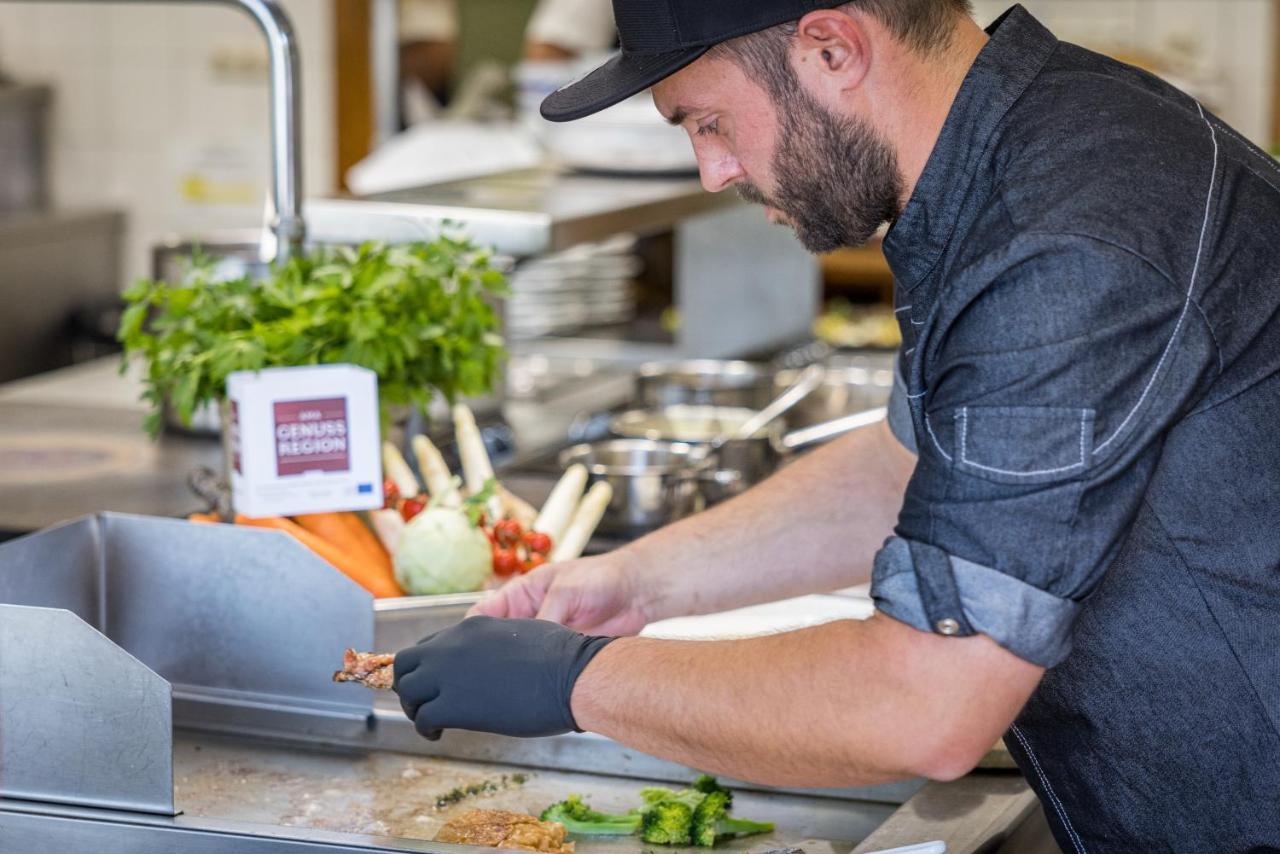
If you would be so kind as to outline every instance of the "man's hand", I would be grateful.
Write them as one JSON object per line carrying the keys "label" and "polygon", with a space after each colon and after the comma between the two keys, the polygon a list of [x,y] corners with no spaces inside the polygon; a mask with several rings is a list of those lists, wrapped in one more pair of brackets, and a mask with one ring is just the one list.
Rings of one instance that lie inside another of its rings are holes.
{"label": "man's hand", "polygon": [[612,638],[589,637],[543,620],[502,620],[478,616],[424,639],[420,644],[397,653],[394,664],[394,690],[399,694],[402,707],[420,734],[431,740],[439,739],[442,729],[462,729],[522,737],[548,736],[577,730],[569,702],[575,682],[590,661]]}
{"label": "man's hand", "polygon": [[620,636],[637,634],[651,619],[643,603],[649,598],[626,570],[625,557],[617,553],[545,566],[509,582],[476,605],[469,614],[508,618],[535,618],[556,622],[577,630],[601,635]]}

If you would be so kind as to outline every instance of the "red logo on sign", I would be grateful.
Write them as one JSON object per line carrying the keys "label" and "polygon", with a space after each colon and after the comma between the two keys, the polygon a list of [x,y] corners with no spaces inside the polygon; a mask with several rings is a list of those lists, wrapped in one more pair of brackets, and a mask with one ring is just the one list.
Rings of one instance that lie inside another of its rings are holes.
{"label": "red logo on sign", "polygon": [[283,477],[318,471],[349,471],[348,430],[346,398],[338,398],[281,402],[274,402],[276,456],[278,476]]}

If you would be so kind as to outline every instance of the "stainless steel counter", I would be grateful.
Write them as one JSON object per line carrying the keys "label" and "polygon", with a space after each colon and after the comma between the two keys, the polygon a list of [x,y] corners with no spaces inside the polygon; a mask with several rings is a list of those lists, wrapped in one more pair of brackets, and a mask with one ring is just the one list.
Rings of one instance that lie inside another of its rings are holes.
{"label": "stainless steel counter", "polygon": [[494,247],[500,253],[523,257],[562,250],[583,242],[598,241],[626,231],[642,232],[668,230],[686,218],[742,203],[735,196],[707,194],[695,178],[666,179],[601,177],[543,168],[495,174],[415,189],[400,190],[357,199],[315,199],[306,201],[304,211],[310,241],[341,243],[370,239],[394,242],[430,238],[447,224],[461,228],[480,244]]}

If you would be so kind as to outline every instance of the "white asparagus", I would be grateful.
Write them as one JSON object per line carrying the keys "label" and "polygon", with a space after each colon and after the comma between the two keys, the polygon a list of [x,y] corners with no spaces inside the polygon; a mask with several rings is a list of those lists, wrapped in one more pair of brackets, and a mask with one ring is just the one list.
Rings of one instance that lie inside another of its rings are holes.
{"label": "white asparagus", "polygon": [[[465,404],[456,404],[452,411],[456,435],[463,472],[465,487],[470,495],[478,494],[489,480],[494,479],[492,464],[490,460],[473,413]],[[502,504],[500,496],[495,494],[485,507],[491,525],[502,517]]]}
{"label": "white asparagus", "polygon": [[402,497],[410,497],[418,495],[422,490],[420,483],[397,447],[389,441],[384,441],[382,448],[383,467],[386,477],[392,480]]}
{"label": "white asparagus", "polygon": [[579,558],[604,514],[612,498],[613,490],[607,481],[599,481],[590,488],[574,513],[573,517],[559,542],[553,544],[553,549],[550,559],[551,563]]}
{"label": "white asparagus", "polygon": [[559,542],[568,526],[586,487],[588,472],[585,466],[578,462],[568,467],[552,490],[533,524],[533,530],[543,533],[549,536],[554,544]]}
{"label": "white asparagus", "polygon": [[432,501],[442,506],[458,508],[461,504],[461,497],[458,493],[453,476],[438,448],[424,435],[416,435],[410,442]]}
{"label": "white asparagus", "polygon": [[499,486],[499,494],[503,506],[504,516],[519,521],[524,528],[530,529],[538,514],[537,509],[502,486]]}
{"label": "white asparagus", "polygon": [[379,509],[368,512],[370,526],[388,553],[394,556],[398,548],[405,529],[404,519],[398,511],[393,509]]}

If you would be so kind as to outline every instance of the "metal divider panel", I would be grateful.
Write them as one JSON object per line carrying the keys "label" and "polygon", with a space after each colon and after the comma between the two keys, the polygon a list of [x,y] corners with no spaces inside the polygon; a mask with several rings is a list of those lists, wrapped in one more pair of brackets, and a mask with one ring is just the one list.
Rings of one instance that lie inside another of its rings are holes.
{"label": "metal divider panel", "polygon": [[374,605],[368,592],[283,532],[116,514],[102,515],[107,585],[107,635],[173,684],[176,699],[198,698],[219,708],[217,725],[234,725],[226,710],[310,711],[329,718],[367,719],[372,709],[371,692],[332,682],[332,674],[341,664],[344,648],[371,649],[374,633]]}
{"label": "metal divider panel", "polygon": [[86,516],[0,545],[0,603],[68,609],[90,625],[101,628],[101,533],[97,517]]}
{"label": "metal divider panel", "polygon": [[172,723],[170,685],[69,610],[0,604],[0,796],[77,805],[173,815]]}

